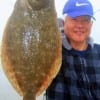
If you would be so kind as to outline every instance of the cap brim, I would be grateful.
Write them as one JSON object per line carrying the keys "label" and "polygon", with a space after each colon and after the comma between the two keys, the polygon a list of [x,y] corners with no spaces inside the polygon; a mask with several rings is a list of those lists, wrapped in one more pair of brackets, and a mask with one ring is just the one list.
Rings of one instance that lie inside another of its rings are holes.
{"label": "cap brim", "polygon": [[75,18],[81,16],[87,15],[91,17],[95,20],[96,20],[94,16],[87,14],[89,13],[83,12],[82,13],[76,12],[71,12],[73,13],[68,13],[67,15],[72,18]]}

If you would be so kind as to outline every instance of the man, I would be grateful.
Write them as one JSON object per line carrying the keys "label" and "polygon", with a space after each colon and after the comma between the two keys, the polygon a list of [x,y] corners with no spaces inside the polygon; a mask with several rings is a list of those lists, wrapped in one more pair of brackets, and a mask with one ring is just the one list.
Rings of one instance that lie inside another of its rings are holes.
{"label": "man", "polygon": [[95,45],[90,37],[90,35],[94,17],[93,16],[93,8],[91,4],[88,0],[69,0],[65,5],[63,9],[63,13],[64,17],[63,25],[65,37],[63,35],[62,44],[62,64],[61,69],[56,77],[48,88],[46,92],[46,100],[100,100],[100,46],[96,44]]}

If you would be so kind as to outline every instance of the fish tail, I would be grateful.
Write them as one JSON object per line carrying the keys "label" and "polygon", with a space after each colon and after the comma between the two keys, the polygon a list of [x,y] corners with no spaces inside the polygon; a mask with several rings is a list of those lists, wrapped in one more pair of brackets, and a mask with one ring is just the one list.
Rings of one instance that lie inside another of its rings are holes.
{"label": "fish tail", "polygon": [[36,98],[34,94],[30,93],[27,93],[23,96],[23,100],[36,100]]}

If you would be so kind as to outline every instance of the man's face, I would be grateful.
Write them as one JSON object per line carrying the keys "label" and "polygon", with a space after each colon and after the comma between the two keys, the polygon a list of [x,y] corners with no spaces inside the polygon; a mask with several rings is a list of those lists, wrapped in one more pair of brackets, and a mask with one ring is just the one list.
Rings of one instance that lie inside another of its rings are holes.
{"label": "man's face", "polygon": [[93,21],[92,23],[91,18],[90,16],[80,16],[75,18],[71,18],[68,16],[66,16],[64,24],[63,23],[64,31],[65,35],[67,36],[70,42],[74,42],[78,43],[85,42],[87,39],[89,37],[92,25]]}

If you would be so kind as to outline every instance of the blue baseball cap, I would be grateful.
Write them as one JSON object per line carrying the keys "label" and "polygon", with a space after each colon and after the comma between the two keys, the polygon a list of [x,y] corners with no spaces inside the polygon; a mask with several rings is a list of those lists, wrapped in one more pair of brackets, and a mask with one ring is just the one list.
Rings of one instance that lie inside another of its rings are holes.
{"label": "blue baseball cap", "polygon": [[95,19],[93,16],[93,7],[89,0],[68,0],[64,6],[63,11],[63,15],[66,14],[72,18],[79,17],[77,16],[87,15],[93,17]]}

